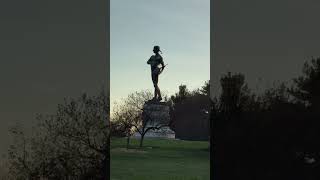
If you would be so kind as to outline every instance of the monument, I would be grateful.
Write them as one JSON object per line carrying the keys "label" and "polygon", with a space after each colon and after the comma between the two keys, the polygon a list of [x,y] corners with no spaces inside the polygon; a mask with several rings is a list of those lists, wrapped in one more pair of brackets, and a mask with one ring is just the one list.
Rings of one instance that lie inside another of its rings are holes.
{"label": "monument", "polygon": [[158,86],[158,81],[160,73],[161,74],[165,67],[164,62],[162,56],[158,53],[160,52],[162,53],[159,46],[154,46],[153,51],[155,54],[156,55],[152,55],[147,62],[147,64],[150,64],[151,68],[151,74],[152,80],[154,87],[154,96],[153,100],[156,100],[161,101],[162,99],[162,98],[161,94],[160,89]]}
{"label": "monument", "polygon": [[[162,72],[165,66],[163,60],[163,59],[159,53],[160,52],[162,53],[159,46],[154,46],[153,51],[155,54],[154,56],[153,54],[147,62],[151,67],[151,74],[152,80],[154,87],[154,97],[150,100],[145,103],[142,110],[143,126],[146,129],[151,129],[146,133],[146,137],[156,137],[175,138],[175,133],[169,128],[170,118],[170,105],[165,102],[161,102],[162,98],[160,90],[158,83],[159,76]],[[137,132],[134,136],[140,136]]]}
{"label": "monument", "polygon": [[171,138],[175,139],[175,132],[170,129],[169,124],[171,119],[170,118],[170,106],[168,103],[164,102],[155,102],[151,100],[145,103],[143,107],[143,120],[146,124],[146,128],[152,127],[150,128],[153,128],[147,132],[146,137],[156,137]]}

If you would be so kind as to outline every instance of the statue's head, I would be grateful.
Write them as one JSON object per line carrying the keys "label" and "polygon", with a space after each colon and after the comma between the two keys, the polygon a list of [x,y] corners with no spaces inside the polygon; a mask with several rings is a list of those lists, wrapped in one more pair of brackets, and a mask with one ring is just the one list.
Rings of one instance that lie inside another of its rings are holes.
{"label": "statue's head", "polygon": [[159,50],[161,53],[160,47],[158,46],[154,46],[153,51],[155,53],[159,53]]}

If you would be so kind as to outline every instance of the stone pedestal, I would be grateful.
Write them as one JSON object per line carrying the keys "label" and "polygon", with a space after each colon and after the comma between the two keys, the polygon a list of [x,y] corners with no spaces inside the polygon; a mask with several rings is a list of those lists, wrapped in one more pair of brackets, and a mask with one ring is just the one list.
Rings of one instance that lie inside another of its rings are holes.
{"label": "stone pedestal", "polygon": [[143,107],[143,116],[145,120],[147,120],[149,125],[151,126],[168,125],[170,121],[170,109],[169,105],[163,102],[159,102],[149,101],[145,103]]}
{"label": "stone pedestal", "polygon": [[[146,133],[145,137],[158,137],[171,138],[175,138],[175,133],[169,128],[170,118],[170,107],[167,103],[163,102],[158,102],[150,100],[145,103],[143,107],[143,117],[145,122],[146,120],[146,128],[151,127],[161,127],[160,129],[150,130]],[[135,136],[139,136],[138,132],[137,134],[136,132]]]}

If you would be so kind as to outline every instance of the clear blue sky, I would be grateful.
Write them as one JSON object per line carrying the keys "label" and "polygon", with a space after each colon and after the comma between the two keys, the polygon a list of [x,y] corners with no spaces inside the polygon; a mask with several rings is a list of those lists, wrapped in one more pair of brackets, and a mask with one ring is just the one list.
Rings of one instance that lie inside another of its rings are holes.
{"label": "clear blue sky", "polygon": [[154,45],[159,45],[163,53],[164,62],[168,65],[164,72],[160,75],[159,82],[160,89],[170,95],[176,92],[180,84],[186,84],[189,89],[199,88],[204,82],[210,78],[210,41],[210,0],[115,0],[111,0],[110,24],[111,36],[110,63],[111,105],[116,101],[120,100],[132,92],[146,89],[153,90],[150,69],[146,62],[153,53],[152,50]]}

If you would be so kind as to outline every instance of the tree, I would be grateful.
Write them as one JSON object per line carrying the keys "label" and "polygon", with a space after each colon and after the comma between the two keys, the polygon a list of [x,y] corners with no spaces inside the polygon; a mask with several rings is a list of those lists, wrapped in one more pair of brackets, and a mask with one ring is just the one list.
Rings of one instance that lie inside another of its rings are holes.
{"label": "tree", "polygon": [[[121,123],[121,122],[116,121],[112,120],[110,122],[110,136],[113,137],[126,137],[126,131],[124,127]],[[111,119],[113,119],[112,117]]]}
{"label": "tree", "polygon": [[146,112],[142,112],[140,117],[138,118],[140,121],[133,125],[135,126],[137,131],[141,136],[140,141],[140,145],[138,146],[142,147],[143,145],[143,141],[146,134],[151,130],[159,130],[164,127],[169,126],[169,122],[165,121],[170,117],[163,117],[166,115],[160,115],[156,117],[153,114],[153,116],[150,114]]}
{"label": "tree", "polygon": [[127,138],[127,147],[129,147],[129,141],[130,137],[134,132],[138,132],[141,136],[140,141],[140,148],[143,144],[144,136],[151,130],[161,129],[165,125],[161,124],[155,123],[150,123],[155,122],[154,118],[148,117],[146,113],[143,113],[143,107],[145,103],[153,98],[153,94],[150,91],[144,90],[141,91],[137,91],[128,95],[127,99],[124,99],[122,103],[117,105],[114,110],[112,117],[112,121],[115,124],[119,124],[120,129],[122,129],[124,133]]}
{"label": "tree", "polygon": [[311,61],[306,61],[304,65],[302,70],[303,74],[302,75],[298,77],[293,79],[294,83],[294,87],[290,88],[290,93],[295,97],[298,102],[302,102],[313,109],[320,106],[320,58],[312,58]]}
{"label": "tree", "polygon": [[199,140],[203,140],[208,139],[209,127],[209,119],[208,117],[210,109],[210,99],[209,95],[210,91],[210,86],[209,81],[206,81],[202,87],[191,91],[187,89],[186,85],[180,85],[177,93],[171,97],[171,101],[173,104],[171,111],[171,116],[172,122],[171,120],[170,127],[176,132],[176,137],[180,139]]}
{"label": "tree", "polygon": [[223,76],[220,80],[222,91],[220,98],[220,111],[225,113],[228,114],[236,112],[240,110],[240,105],[239,107],[240,102],[240,98],[242,89],[244,86],[244,75],[239,73],[240,74],[233,74],[232,76],[231,72],[228,72],[228,74]]}
{"label": "tree", "polygon": [[210,85],[209,81],[206,81],[204,85],[200,88],[200,93],[202,94],[210,97]]}
{"label": "tree", "polygon": [[274,87],[265,90],[261,97],[261,103],[262,109],[266,110],[270,110],[274,108],[277,108],[282,105],[289,103],[289,95],[287,86],[285,83],[281,83],[278,85],[274,85]]}
{"label": "tree", "polygon": [[148,100],[152,99],[153,95],[150,91],[139,91],[141,92],[137,92],[130,94],[124,102],[124,104],[128,110],[128,114],[131,119],[132,126],[136,128],[135,129],[140,135],[141,136],[140,141],[140,147],[144,146],[143,145],[144,136],[151,130],[157,130],[167,125],[168,124],[162,124],[160,120],[159,122],[155,121],[155,118],[149,116],[147,113],[143,112],[143,107]]}
{"label": "tree", "polygon": [[304,122],[299,124],[299,132],[300,148],[307,154],[311,155],[317,159],[320,159],[320,154],[319,152],[320,148],[320,144],[317,140],[320,136],[318,128],[320,124],[319,120],[320,98],[320,57],[316,58],[311,58],[311,60],[305,62],[302,71],[302,75],[298,76],[299,77],[293,79],[294,85],[290,88],[289,93],[294,97],[296,106],[303,104],[304,108],[304,112],[301,116],[301,120],[302,118]]}
{"label": "tree", "polygon": [[79,99],[65,99],[64,103],[58,105],[56,113],[52,115],[37,115],[38,123],[31,136],[27,136],[20,128],[15,128],[11,129],[11,133],[15,136],[15,143],[10,147],[9,152],[10,174],[17,179],[38,179],[42,178],[49,179],[107,179],[109,174],[109,101],[103,91],[97,96],[88,97],[85,93]]}
{"label": "tree", "polygon": [[179,88],[178,94],[177,92],[175,95],[171,96],[171,101],[174,103],[180,103],[184,100],[191,95],[191,92],[188,90],[186,85],[180,85]]}
{"label": "tree", "polygon": [[115,135],[125,136],[127,139],[127,144],[126,146],[128,150],[130,142],[130,137],[132,136],[134,132],[133,127],[137,119],[134,118],[138,118],[138,114],[136,113],[137,109],[125,103],[122,104],[118,104],[114,106],[112,117],[111,125],[113,132],[111,132],[111,136],[117,136]]}

